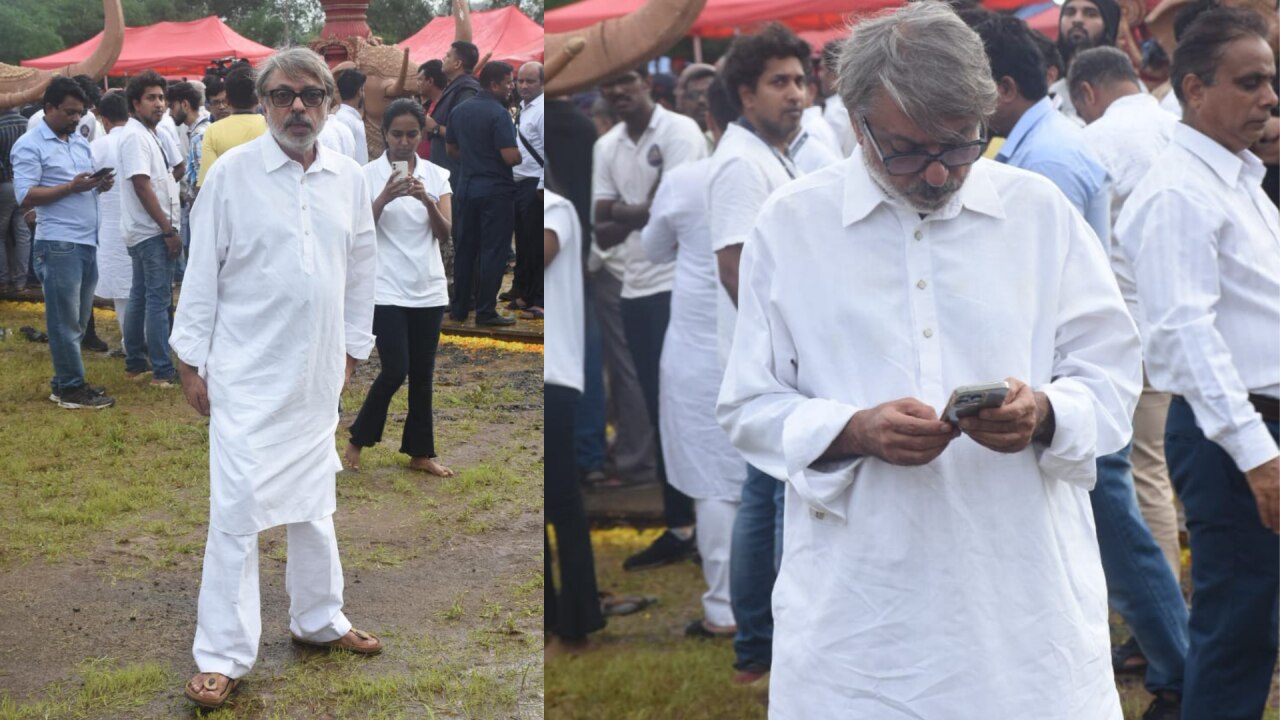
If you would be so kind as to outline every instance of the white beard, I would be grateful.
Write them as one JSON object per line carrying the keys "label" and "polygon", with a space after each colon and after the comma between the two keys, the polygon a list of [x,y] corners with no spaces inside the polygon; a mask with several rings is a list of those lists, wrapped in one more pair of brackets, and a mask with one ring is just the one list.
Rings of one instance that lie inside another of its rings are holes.
{"label": "white beard", "polygon": [[[954,178],[949,176],[947,181],[942,187],[945,191],[938,196],[930,198],[910,196],[894,187],[889,176],[882,166],[874,164],[866,151],[861,153],[863,161],[873,181],[892,201],[910,208],[919,214],[927,215],[940,209],[946,205],[960,188],[960,183],[955,182]],[[913,185],[920,185],[922,190],[931,186],[918,179]]]}

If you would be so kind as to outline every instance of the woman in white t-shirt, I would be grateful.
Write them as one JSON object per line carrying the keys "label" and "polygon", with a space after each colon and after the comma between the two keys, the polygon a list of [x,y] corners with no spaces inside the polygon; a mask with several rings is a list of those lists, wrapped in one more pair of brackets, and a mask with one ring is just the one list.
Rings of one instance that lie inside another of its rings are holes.
{"label": "woman in white t-shirt", "polygon": [[[381,441],[390,400],[408,377],[408,414],[399,451],[410,456],[409,468],[448,478],[453,472],[436,461],[432,413],[432,387],[435,358],[443,316],[448,303],[447,284],[438,238],[449,236],[451,228],[451,197],[447,170],[417,158],[415,151],[425,126],[425,111],[413,100],[401,99],[390,103],[381,122],[387,152],[364,166],[365,180],[371,197],[377,229],[378,266],[373,327],[381,368],[353,425],[344,456],[348,468],[358,469],[361,450]],[[400,163],[408,170],[403,174],[395,170]]]}

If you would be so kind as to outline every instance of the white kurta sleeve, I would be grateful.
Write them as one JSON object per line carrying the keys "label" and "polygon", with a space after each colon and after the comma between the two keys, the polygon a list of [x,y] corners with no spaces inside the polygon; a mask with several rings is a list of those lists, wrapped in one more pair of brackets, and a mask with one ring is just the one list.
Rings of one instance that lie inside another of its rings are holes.
{"label": "white kurta sleeve", "polygon": [[1040,468],[1047,475],[1091,490],[1096,481],[1096,458],[1122,450],[1132,438],[1132,417],[1142,385],[1142,357],[1136,326],[1127,311],[1103,249],[1082,216],[1072,212],[1070,235],[1061,267],[1051,383],[1034,388],[1047,394],[1055,414],[1055,435],[1049,447],[1036,447]]}
{"label": "white kurta sleeve", "polygon": [[372,331],[377,268],[376,257],[376,227],[373,216],[370,193],[365,181],[357,184],[357,194],[352,214],[353,220],[352,237],[346,265],[346,279],[344,313],[344,323],[346,354],[361,361],[368,358],[374,346],[375,338]]}
{"label": "white kurta sleeve", "polygon": [[1231,351],[1215,324],[1215,307],[1221,298],[1219,248],[1220,227],[1229,220],[1221,209],[1209,207],[1184,193],[1168,189],[1153,196],[1132,214],[1125,212],[1120,226],[1134,238],[1127,238],[1123,246],[1133,268],[1139,296],[1139,306],[1145,317],[1147,366],[1152,386],[1185,397],[1206,437],[1223,447],[1243,473],[1277,457],[1277,447],[1259,414],[1248,401],[1249,389],[1236,368]]}
{"label": "white kurta sleeve", "polygon": [[231,216],[223,206],[221,168],[211,168],[190,213],[191,240],[188,252],[188,260],[169,344],[176,355],[186,364],[198,368],[204,367],[209,353],[218,304],[219,276],[230,246],[230,230],[226,223]]}
{"label": "white kurta sleeve", "polygon": [[778,270],[770,249],[757,230],[745,245],[741,261],[739,305],[735,335],[717,405],[717,419],[747,462],[774,478],[786,480],[815,511],[830,513],[843,521],[843,514],[835,500],[847,489],[862,458],[824,463],[816,463],[859,408],[833,400],[807,397],[797,389],[796,348],[785,322],[770,306],[771,288]]}
{"label": "white kurta sleeve", "polygon": [[678,247],[678,233],[675,216],[678,209],[679,200],[675,185],[668,176],[661,183],[651,205],[649,219],[641,233],[641,244],[645,255],[651,263],[669,263],[676,260]]}

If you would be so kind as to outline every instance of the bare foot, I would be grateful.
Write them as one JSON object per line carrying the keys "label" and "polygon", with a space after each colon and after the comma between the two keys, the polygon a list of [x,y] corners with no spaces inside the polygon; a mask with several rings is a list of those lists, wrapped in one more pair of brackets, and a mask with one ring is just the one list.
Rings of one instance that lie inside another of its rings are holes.
{"label": "bare foot", "polygon": [[361,448],[349,442],[344,451],[344,462],[347,468],[352,471],[360,471],[359,461],[361,452]]}
{"label": "bare foot", "polygon": [[413,457],[409,464],[410,469],[426,472],[433,475],[441,477],[451,477],[455,474],[452,470],[436,462],[434,458],[418,457]]}

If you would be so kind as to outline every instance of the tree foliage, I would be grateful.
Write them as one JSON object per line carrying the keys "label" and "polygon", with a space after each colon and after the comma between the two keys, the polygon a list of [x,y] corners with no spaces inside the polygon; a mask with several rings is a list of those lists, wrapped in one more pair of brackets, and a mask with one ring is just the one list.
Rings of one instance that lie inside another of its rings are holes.
{"label": "tree foliage", "polygon": [[[318,0],[122,0],[126,25],[136,27],[163,21],[187,21],[211,15],[219,16],[236,32],[256,42],[273,47],[305,43],[317,36],[323,24],[323,14]],[[103,29],[103,10],[101,0],[0,0],[0,24],[4,39],[0,44],[0,61],[17,65],[19,61],[58,52],[90,39]],[[368,17],[371,30],[389,43],[398,42],[415,33],[433,17],[450,14],[451,0],[371,0]],[[473,10],[485,10],[514,5],[541,24],[543,15],[543,0],[470,0]]]}

